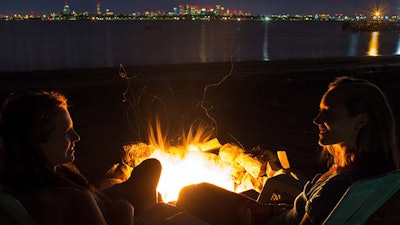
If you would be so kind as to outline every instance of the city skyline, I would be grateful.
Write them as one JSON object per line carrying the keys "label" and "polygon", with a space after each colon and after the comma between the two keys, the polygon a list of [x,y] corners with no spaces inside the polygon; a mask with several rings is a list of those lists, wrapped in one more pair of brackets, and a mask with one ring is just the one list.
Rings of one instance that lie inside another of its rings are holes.
{"label": "city skyline", "polygon": [[[199,5],[203,7],[222,5],[227,9],[240,10],[256,15],[287,14],[313,14],[324,13],[331,14],[340,13],[348,15],[353,15],[356,13],[368,14],[373,12],[377,8],[381,9],[385,15],[398,15],[400,8],[400,0],[338,0],[274,0],[222,0],[218,1],[208,0],[182,1],[184,0],[137,0],[133,1],[125,0],[67,0],[71,10],[78,12],[83,12],[96,13],[96,4],[100,1],[103,12],[107,9],[115,13],[128,14],[136,12],[155,11],[161,10],[167,12],[172,12],[174,8],[182,4]],[[62,11],[66,0],[2,0],[0,3],[0,14],[10,15],[15,14],[28,14],[32,12],[38,15]]]}

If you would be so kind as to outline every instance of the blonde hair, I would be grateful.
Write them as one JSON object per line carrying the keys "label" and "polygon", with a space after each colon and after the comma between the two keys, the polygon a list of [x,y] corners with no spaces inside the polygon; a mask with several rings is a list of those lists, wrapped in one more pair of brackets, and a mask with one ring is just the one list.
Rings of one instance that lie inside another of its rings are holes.
{"label": "blonde hair", "polygon": [[[329,84],[329,89],[340,89],[343,94],[343,104],[351,116],[355,116],[364,113],[368,118],[366,125],[360,129],[355,145],[355,148],[350,150],[342,159],[340,157],[334,157],[335,161],[341,160],[346,163],[355,162],[364,169],[373,174],[382,174],[400,168],[400,161],[395,128],[395,122],[391,108],[384,94],[379,87],[368,81],[361,79],[357,79],[343,76],[336,78],[333,82]],[[326,146],[325,150],[332,154],[334,150],[334,146]]]}

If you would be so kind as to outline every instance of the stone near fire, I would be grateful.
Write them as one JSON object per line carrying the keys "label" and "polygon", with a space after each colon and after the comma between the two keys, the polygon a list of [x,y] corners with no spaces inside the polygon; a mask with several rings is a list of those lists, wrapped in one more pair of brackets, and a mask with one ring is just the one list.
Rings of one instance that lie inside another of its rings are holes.
{"label": "stone near fire", "polygon": [[236,185],[240,185],[246,172],[244,168],[237,163],[237,162],[234,161],[228,164],[227,162],[227,167],[228,165],[230,169],[231,167],[231,177],[233,181]]}
{"label": "stone near fire", "polygon": [[235,145],[228,143],[226,144],[224,144],[219,150],[219,156],[220,156],[222,161],[230,163],[234,162],[235,160],[239,155],[244,153],[244,150],[241,148]]}
{"label": "stone near fire", "polygon": [[134,167],[139,164],[146,159],[154,152],[155,148],[156,147],[143,143],[139,143],[135,144],[127,145],[123,146],[124,153],[122,157],[122,161],[132,167]]}
{"label": "stone near fire", "polygon": [[100,189],[104,190],[116,184],[118,184],[126,181],[130,176],[133,169],[133,168],[129,166],[129,165],[122,162],[120,163],[114,164],[106,173],[102,180],[100,184]]}
{"label": "stone near fire", "polygon": [[237,157],[235,161],[243,167],[252,177],[257,178],[260,176],[262,170],[263,164],[259,161],[253,157],[249,154],[242,153]]}

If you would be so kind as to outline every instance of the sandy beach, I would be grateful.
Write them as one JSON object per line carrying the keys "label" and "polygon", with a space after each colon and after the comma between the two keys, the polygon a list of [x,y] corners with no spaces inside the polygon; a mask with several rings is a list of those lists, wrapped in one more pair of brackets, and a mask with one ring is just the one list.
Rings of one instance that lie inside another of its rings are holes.
{"label": "sandy beach", "polygon": [[48,88],[60,90],[69,97],[74,125],[81,138],[76,148],[77,165],[90,181],[97,184],[110,166],[119,161],[123,145],[140,141],[148,141],[146,136],[148,120],[154,121],[157,115],[160,119],[161,127],[168,132],[168,138],[173,142],[177,142],[182,129],[201,122],[213,128],[221,144],[230,142],[238,144],[249,150],[256,147],[272,151],[286,150],[292,166],[310,176],[324,168],[324,164],[318,161],[317,129],[312,123],[312,119],[316,116],[320,99],[328,84],[334,77],[345,75],[368,79],[377,84],[386,94],[395,114],[397,122],[400,123],[400,96],[398,92],[400,85],[400,57],[367,57],[357,58],[294,60],[263,62],[246,62],[174,65],[140,66],[125,67],[127,77],[120,77],[120,68],[75,69],[51,71],[0,72],[0,103],[12,92],[32,88]]}

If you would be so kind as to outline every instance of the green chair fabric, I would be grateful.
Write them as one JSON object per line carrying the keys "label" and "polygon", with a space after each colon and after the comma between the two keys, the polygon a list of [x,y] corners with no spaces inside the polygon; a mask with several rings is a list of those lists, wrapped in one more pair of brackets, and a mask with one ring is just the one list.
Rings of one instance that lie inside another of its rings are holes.
{"label": "green chair fabric", "polygon": [[34,225],[35,223],[28,213],[22,205],[16,198],[9,194],[4,192],[0,192],[0,224],[3,225]]}
{"label": "green chair fabric", "polygon": [[324,222],[325,225],[351,225],[360,225],[365,224],[370,216],[377,210],[392,196],[400,189],[400,170],[396,170],[385,175],[377,177],[361,180],[351,185]]}

